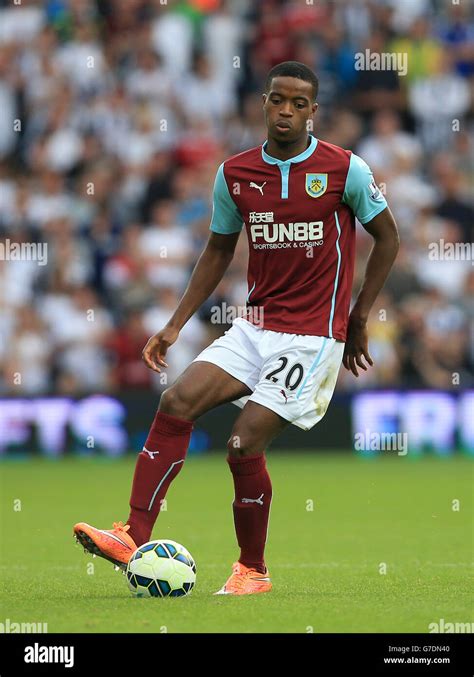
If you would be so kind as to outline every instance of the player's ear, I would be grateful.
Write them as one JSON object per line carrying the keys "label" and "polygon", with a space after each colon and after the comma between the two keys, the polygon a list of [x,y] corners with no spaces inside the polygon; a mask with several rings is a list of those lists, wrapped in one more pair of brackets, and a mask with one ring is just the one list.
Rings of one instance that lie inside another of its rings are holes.
{"label": "player's ear", "polygon": [[267,98],[268,98],[266,93],[263,93],[262,96],[263,105],[265,105],[267,100]]}
{"label": "player's ear", "polygon": [[312,114],[313,116],[316,112],[319,106],[319,104],[315,102],[312,105]]}

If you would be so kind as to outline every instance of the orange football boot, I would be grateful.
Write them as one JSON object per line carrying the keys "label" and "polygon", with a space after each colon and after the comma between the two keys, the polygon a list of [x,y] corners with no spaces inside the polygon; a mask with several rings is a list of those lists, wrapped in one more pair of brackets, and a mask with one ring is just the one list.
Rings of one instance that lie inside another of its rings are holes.
{"label": "orange football boot", "polygon": [[87,552],[104,558],[111,562],[120,569],[125,570],[128,562],[133,553],[138,547],[133,540],[127,533],[130,527],[129,525],[125,525],[121,522],[113,522],[113,530],[101,530],[93,527],[86,523],[81,522],[74,525],[74,535],[76,539],[84,548]]}
{"label": "orange football boot", "polygon": [[261,593],[268,592],[272,589],[271,581],[268,575],[268,568],[265,575],[255,569],[247,567],[239,562],[235,562],[232,568],[232,574],[229,578],[226,583],[215,595],[240,595]]}

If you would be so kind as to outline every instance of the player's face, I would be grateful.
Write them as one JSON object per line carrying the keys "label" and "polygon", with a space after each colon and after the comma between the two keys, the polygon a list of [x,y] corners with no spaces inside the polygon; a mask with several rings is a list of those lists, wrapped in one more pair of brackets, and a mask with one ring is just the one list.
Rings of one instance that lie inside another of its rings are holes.
{"label": "player's face", "polygon": [[313,89],[311,83],[296,78],[285,76],[273,78],[269,92],[263,95],[263,106],[268,136],[278,143],[291,143],[307,135],[307,121],[312,118],[319,104],[313,102]]}

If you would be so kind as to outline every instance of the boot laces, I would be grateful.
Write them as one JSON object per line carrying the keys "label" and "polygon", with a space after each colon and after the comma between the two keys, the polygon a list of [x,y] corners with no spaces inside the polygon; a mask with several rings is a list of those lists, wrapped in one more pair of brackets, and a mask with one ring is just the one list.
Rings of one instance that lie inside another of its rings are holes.
{"label": "boot laces", "polygon": [[129,524],[125,524],[125,526],[122,521],[118,521],[120,522],[114,522],[113,525],[114,530],[126,532],[130,529],[130,525]]}

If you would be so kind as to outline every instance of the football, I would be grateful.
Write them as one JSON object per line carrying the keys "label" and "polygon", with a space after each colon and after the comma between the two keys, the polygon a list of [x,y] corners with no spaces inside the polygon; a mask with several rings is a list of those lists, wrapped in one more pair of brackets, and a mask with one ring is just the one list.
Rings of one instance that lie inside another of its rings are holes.
{"label": "football", "polygon": [[133,554],[128,563],[126,571],[127,582],[130,590],[135,597],[178,597],[187,595],[192,591],[196,578],[196,565],[193,558],[183,545],[171,540],[154,540],[141,545]]}

